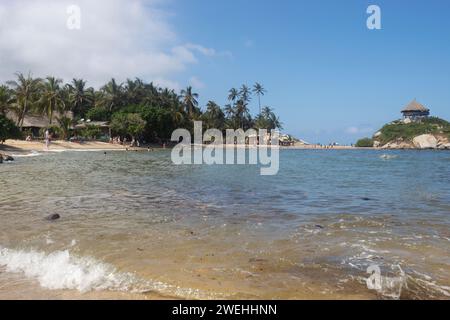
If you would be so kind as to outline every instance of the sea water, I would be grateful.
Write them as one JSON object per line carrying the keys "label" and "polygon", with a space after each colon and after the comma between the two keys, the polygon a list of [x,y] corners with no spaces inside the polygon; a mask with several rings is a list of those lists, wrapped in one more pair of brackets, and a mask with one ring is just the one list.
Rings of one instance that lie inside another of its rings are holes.
{"label": "sea water", "polygon": [[[176,166],[171,163],[169,150],[150,152],[63,152],[16,158],[15,163],[0,166],[0,298],[133,298],[268,299],[341,298],[370,299],[385,298],[450,299],[450,153],[431,151],[322,150],[280,150],[280,171],[274,176],[261,176],[256,165],[236,165],[222,166],[196,165]],[[379,267],[382,279],[400,279],[401,285],[374,290],[367,285],[368,268]],[[44,217],[57,213],[62,217],[50,223]]]}

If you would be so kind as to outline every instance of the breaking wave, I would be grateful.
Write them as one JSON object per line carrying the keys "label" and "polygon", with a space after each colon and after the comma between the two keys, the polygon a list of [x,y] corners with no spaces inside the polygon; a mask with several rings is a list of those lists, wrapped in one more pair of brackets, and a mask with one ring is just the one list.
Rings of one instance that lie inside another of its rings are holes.
{"label": "breaking wave", "polygon": [[70,253],[69,250],[56,251],[51,253],[47,253],[33,250],[17,250],[0,247],[0,267],[5,268],[7,272],[24,274],[27,279],[36,279],[39,283],[41,287],[52,290],[76,290],[82,293],[93,291],[115,291],[145,294],[152,292],[174,297],[197,299],[225,298],[224,294],[212,292],[206,292],[192,288],[184,288],[161,282],[141,279],[130,273],[124,273],[120,272],[110,264],[104,263],[89,257],[79,257]]}
{"label": "breaking wave", "polygon": [[94,290],[128,290],[133,283],[133,278],[131,275],[118,273],[115,268],[107,264],[102,263],[90,258],[81,258],[71,255],[68,250],[60,251],[56,251],[49,254],[37,251],[15,250],[0,248],[0,266],[5,267],[7,272],[18,273],[22,273],[28,278],[37,279],[42,287],[49,289],[71,289],[86,292]]}

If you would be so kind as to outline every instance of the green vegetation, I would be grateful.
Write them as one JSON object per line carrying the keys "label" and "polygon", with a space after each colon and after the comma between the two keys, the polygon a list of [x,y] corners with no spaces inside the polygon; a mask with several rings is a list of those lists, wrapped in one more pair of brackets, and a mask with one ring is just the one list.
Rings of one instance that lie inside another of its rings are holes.
{"label": "green vegetation", "polygon": [[1,142],[7,139],[17,139],[22,137],[22,135],[19,129],[11,120],[7,119],[4,115],[0,114],[0,142]]}
{"label": "green vegetation", "polygon": [[[170,140],[171,134],[177,128],[193,129],[193,121],[200,120],[205,122],[205,128],[216,128],[220,130],[260,128],[272,129],[281,128],[281,122],[270,107],[261,107],[261,98],[267,92],[261,84],[257,83],[251,88],[244,84],[240,89],[233,88],[229,91],[228,104],[222,107],[214,101],[208,101],[204,112],[199,104],[199,96],[191,86],[178,93],[171,89],[157,87],[152,83],[147,83],[140,79],[129,79],[122,84],[113,79],[97,90],[88,86],[84,79],[74,79],[65,85],[62,80],[55,77],[37,78],[19,73],[16,80],[0,86],[0,114],[15,113],[17,121],[16,125],[22,129],[26,115],[42,115],[47,117],[52,127],[58,125],[59,129],[53,128],[56,135],[69,139],[73,125],[82,119],[94,121],[111,121],[111,134],[140,138],[149,142],[154,141],[160,142]],[[248,110],[252,99],[252,93],[258,97],[259,114],[253,117]],[[77,134],[97,136],[98,128],[88,128]],[[65,117],[68,111],[73,113],[73,121]],[[57,113],[61,118],[54,118]]]}
{"label": "green vegetation", "polygon": [[80,133],[80,136],[86,139],[91,140],[95,140],[100,138],[102,134],[102,131],[100,127],[95,125],[87,125],[86,128],[82,129]]}
{"label": "green vegetation", "polygon": [[364,148],[365,147],[373,147],[374,143],[373,139],[369,138],[365,138],[358,140],[355,146],[358,147]]}
{"label": "green vegetation", "polygon": [[71,119],[67,117],[60,117],[62,118],[58,118],[58,122],[61,136],[62,140],[63,138],[64,140],[69,138],[71,130],[73,123],[72,119]]}
{"label": "green vegetation", "polygon": [[146,125],[146,121],[142,119],[138,113],[126,113],[122,112],[114,114],[110,125],[111,129],[119,134],[124,135],[130,135],[133,140],[144,132]]}
{"label": "green vegetation", "polygon": [[86,114],[86,119],[90,119],[92,121],[110,121],[111,117],[111,113],[107,110],[103,108],[92,108],[88,110]]}
{"label": "green vegetation", "polygon": [[430,117],[430,118],[421,120],[420,122],[402,123],[404,122],[398,121],[385,125],[380,131],[380,135],[375,138],[383,145],[391,141],[394,141],[398,139],[402,139],[406,141],[412,141],[414,137],[424,134],[442,134],[447,135],[450,139],[450,123],[442,119],[435,117]]}

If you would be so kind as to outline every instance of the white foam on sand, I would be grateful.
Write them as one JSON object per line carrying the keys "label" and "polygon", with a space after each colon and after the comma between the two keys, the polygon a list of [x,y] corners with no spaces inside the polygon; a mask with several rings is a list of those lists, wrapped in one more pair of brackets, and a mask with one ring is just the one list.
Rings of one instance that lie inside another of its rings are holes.
{"label": "white foam on sand", "polygon": [[60,251],[56,251],[49,254],[31,250],[13,250],[0,247],[0,266],[5,267],[7,272],[18,273],[23,273],[27,278],[36,279],[42,287],[53,290],[62,289],[73,289],[82,292],[86,292],[94,290],[110,290],[127,291],[133,280],[132,275],[118,273],[115,268],[107,264],[102,263],[90,258],[82,258],[71,255],[68,250]]}
{"label": "white foam on sand", "polygon": [[31,151],[30,153],[26,154],[12,154],[11,156],[14,158],[21,158],[34,157],[42,155],[42,154],[36,151]]}
{"label": "white foam on sand", "polygon": [[48,253],[32,250],[19,250],[4,248],[0,246],[0,267],[5,269],[6,272],[22,274],[29,279],[37,280],[41,287],[52,290],[76,290],[82,293],[93,291],[115,291],[136,293],[157,292],[162,294],[184,298],[206,299],[217,298],[223,298],[226,296],[220,293],[204,292],[197,289],[180,287],[161,282],[141,279],[130,273],[122,273],[117,271],[113,266],[89,257],[81,257],[74,255],[67,250],[59,251]]}

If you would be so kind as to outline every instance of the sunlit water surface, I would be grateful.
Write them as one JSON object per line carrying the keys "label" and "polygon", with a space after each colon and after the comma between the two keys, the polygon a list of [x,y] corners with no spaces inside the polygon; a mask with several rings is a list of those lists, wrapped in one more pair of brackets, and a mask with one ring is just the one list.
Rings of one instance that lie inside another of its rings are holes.
{"label": "sunlit water surface", "polygon": [[[450,298],[450,153],[425,151],[281,150],[280,155],[280,170],[277,176],[260,176],[258,166],[173,166],[169,151],[141,152],[67,152],[17,158],[14,163],[0,165],[0,298],[126,298],[274,299],[333,298],[375,299],[380,298]],[[384,285],[380,290],[369,290],[366,283],[367,267],[379,265],[383,277],[395,278],[392,285]],[[48,222],[44,217],[56,213],[62,216],[58,221]]]}

